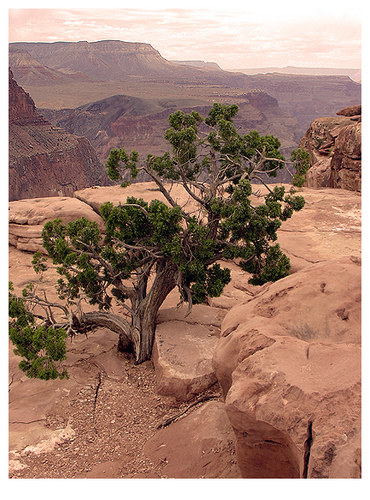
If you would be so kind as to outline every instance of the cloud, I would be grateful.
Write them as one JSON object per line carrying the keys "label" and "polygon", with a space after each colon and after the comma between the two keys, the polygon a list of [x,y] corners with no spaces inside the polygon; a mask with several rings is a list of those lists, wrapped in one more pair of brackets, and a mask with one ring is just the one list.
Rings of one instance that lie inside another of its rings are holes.
{"label": "cloud", "polygon": [[252,8],[247,5],[242,9],[234,5],[229,8],[162,8],[156,3],[145,9],[138,8],[120,9],[20,9],[9,10],[9,41],[50,41],[63,40],[68,41],[114,39],[149,43],[167,59],[201,59],[218,62],[224,69],[269,66],[284,66],[290,64],[301,66],[320,66],[329,64],[333,67],[360,67],[361,37],[359,20],[337,6],[336,12],[327,10],[327,2],[321,2],[320,15],[315,14],[315,1],[303,11],[293,4],[284,2],[272,3],[269,8]]}

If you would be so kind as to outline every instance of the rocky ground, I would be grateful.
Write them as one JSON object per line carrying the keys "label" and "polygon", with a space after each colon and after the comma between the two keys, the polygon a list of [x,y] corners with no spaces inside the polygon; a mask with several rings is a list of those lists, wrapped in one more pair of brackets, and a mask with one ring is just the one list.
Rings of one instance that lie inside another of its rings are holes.
{"label": "rocky ground", "polygon": [[[10,478],[153,478],[168,477],[163,471],[168,461],[164,459],[158,463],[153,463],[145,454],[143,450],[145,444],[157,431],[158,427],[187,409],[191,402],[180,403],[157,394],[155,390],[155,375],[151,361],[140,365],[134,365],[132,361],[117,353],[113,345],[107,353],[121,366],[121,373],[118,378],[106,373],[102,367],[90,360],[79,362],[79,367],[87,379],[86,383],[77,385],[71,397],[68,389],[62,389],[62,393],[44,414],[43,425],[49,437],[34,445],[29,445],[22,450],[11,453],[10,470]],[[220,395],[216,386],[203,395],[217,400]],[[203,403],[199,403],[187,411],[193,411]],[[12,427],[16,426],[17,421],[11,421]],[[30,427],[37,422],[29,421]]]}
{"label": "rocky ground", "polygon": [[[231,377],[250,392],[250,401],[255,401],[255,408],[248,417],[248,428],[260,419],[258,408],[270,408],[271,425],[294,438],[300,455],[304,440],[296,416],[294,390],[306,391],[305,415],[318,409],[311,404],[311,391],[323,393],[322,406],[328,409],[328,423],[332,414],[343,415],[343,408],[332,412],[331,399],[334,393],[331,387],[323,391],[315,381],[307,392],[296,352],[303,353],[306,365],[320,382],[328,365],[328,358],[320,354],[321,345],[336,352],[358,349],[359,341],[352,338],[352,332],[359,332],[358,300],[347,292],[342,273],[346,265],[351,279],[350,291],[354,294],[361,284],[348,266],[359,268],[361,249],[361,198],[359,194],[343,190],[303,188],[307,206],[283,226],[278,239],[292,262],[292,276],[285,279],[295,294],[282,294],[278,285],[259,288],[248,285],[248,277],[232,264],[232,280],[220,298],[212,300],[208,306],[195,306],[191,315],[185,320],[183,311],[175,309],[178,297],[171,294],[160,313],[157,334],[162,343],[155,346],[153,361],[137,366],[128,358],[116,351],[116,335],[108,330],[100,329],[69,344],[66,366],[70,374],[69,380],[44,381],[27,379],[17,367],[19,361],[10,348],[9,375],[9,477],[15,478],[230,478],[247,477],[237,464],[237,457],[243,457],[240,436],[235,440],[235,430],[240,422],[230,425],[231,408],[236,408],[247,415],[243,391],[236,393],[236,386],[229,391]],[[41,247],[40,231],[45,220],[40,211],[48,217],[63,216],[63,204],[68,207],[68,199],[49,199],[48,204],[35,200],[10,203],[11,231],[9,261],[9,275],[18,291],[31,279],[36,280],[30,264],[32,252]],[[293,321],[318,318],[318,311],[330,327],[330,340],[313,340],[314,346],[288,332]],[[96,214],[90,209],[104,199],[115,200],[115,187],[81,191],[73,202],[75,215]],[[357,449],[359,427],[357,423],[348,442],[353,444],[353,453],[337,455],[336,470],[321,469],[326,476],[339,477],[354,461],[359,465]],[[344,369],[341,373],[344,378],[339,389],[349,387],[341,402],[346,409],[358,404],[358,380],[349,380]],[[316,470],[322,463],[320,453],[326,454],[333,437],[331,431],[320,437]],[[319,283],[308,288],[302,286],[312,267]],[[52,295],[53,278],[50,273],[41,285]],[[297,362],[297,379],[282,383]],[[137,185],[138,194],[151,197],[159,195]],[[284,364],[273,354],[284,344]],[[328,310],[322,300],[325,291],[334,310]],[[324,293],[321,280],[319,265],[326,269]],[[314,440],[318,436],[316,424],[321,416],[314,414]],[[260,359],[266,358],[271,365],[266,373]],[[332,291],[338,294],[337,305],[330,301]],[[282,307],[274,308],[281,296],[285,296]],[[281,399],[282,388],[293,397]],[[339,257],[344,259],[334,266],[328,262]],[[343,361],[360,359],[356,351],[352,358],[344,357]],[[247,383],[249,370],[253,371],[254,381]],[[344,438],[340,436],[334,444],[339,449]],[[277,385],[269,376],[272,369],[276,375]],[[342,335],[343,325],[348,325],[348,336]],[[304,304],[306,317],[296,305]],[[181,334],[182,341],[175,344],[174,339]],[[284,423],[288,407],[290,420]],[[344,456],[352,461],[343,465]],[[223,357],[229,348],[232,355]],[[66,210],[66,219],[72,215]],[[225,404],[223,398],[229,390]]]}
{"label": "rocky ground", "polygon": [[[69,343],[66,365],[70,376],[69,380],[42,381],[27,378],[18,368],[20,358],[16,357],[10,344],[9,377],[9,439],[10,459],[9,474],[11,478],[104,478],[214,477],[241,477],[236,464],[232,430],[221,403],[221,408],[213,406],[221,400],[220,390],[213,371],[211,360],[215,344],[214,340],[226,311],[222,309],[208,306],[195,306],[187,321],[181,323],[186,310],[176,310],[177,295],[173,292],[165,303],[159,318],[158,337],[162,342],[167,336],[168,349],[162,346],[157,350],[156,371],[151,361],[136,366],[129,356],[116,352],[117,335],[106,329],[100,329],[75,339]],[[18,291],[30,279],[37,280],[30,266],[31,254],[10,247],[10,274]],[[195,430],[191,444],[199,443],[199,448],[193,447],[188,458],[190,469],[178,464],[178,449],[171,449],[164,456],[157,452],[171,447],[171,442],[189,444],[189,434]],[[190,334],[190,348],[184,343],[178,347],[183,349],[183,362],[178,363],[180,354],[171,342],[171,335],[177,334],[180,327],[186,336]],[[196,415],[208,404],[212,405],[210,423],[205,436],[199,431],[201,424]],[[50,294],[52,290],[52,270],[39,285]],[[189,430],[178,426],[182,419],[194,414],[196,419]],[[160,434],[163,424],[164,442],[143,448]],[[165,433],[171,428],[169,437]]]}

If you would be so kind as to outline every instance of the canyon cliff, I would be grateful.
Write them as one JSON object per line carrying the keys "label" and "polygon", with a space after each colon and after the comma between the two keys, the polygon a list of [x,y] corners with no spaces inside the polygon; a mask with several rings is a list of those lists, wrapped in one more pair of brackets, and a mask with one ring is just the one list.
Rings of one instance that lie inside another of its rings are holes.
{"label": "canyon cliff", "polygon": [[310,168],[307,175],[306,185],[310,187],[324,187],[341,188],[356,191],[361,191],[361,105],[345,108],[337,112],[337,116],[320,118],[313,121],[300,143],[300,147],[306,149],[310,154]]}
{"label": "canyon cliff", "polygon": [[[39,108],[73,108],[117,95],[127,95],[133,97],[143,98],[180,99],[205,100],[210,106],[214,102],[242,104],[244,94],[253,90],[263,91],[277,100],[281,111],[297,121],[294,129],[296,146],[312,121],[319,116],[331,116],[339,107],[354,105],[361,101],[361,85],[344,75],[305,75],[270,73],[266,74],[248,74],[221,70],[218,66],[178,64],[167,60],[148,43],[134,43],[117,40],[104,40],[99,42],[11,43],[9,47],[12,67],[17,80],[32,96]],[[41,80],[39,66],[34,75],[31,71],[25,71],[24,63],[20,57],[21,52],[28,54],[32,59],[50,70],[54,70],[68,82],[53,78]],[[284,116],[279,122],[284,123]]]}
{"label": "canyon cliff", "polygon": [[[96,222],[103,234],[105,226],[99,210],[102,202],[121,203],[129,196],[166,201],[155,184],[143,181],[124,188],[109,185],[102,163],[113,146],[160,155],[167,147],[162,134],[168,126],[168,115],[177,109],[206,113],[214,101],[240,106],[235,124],[245,133],[252,129],[281,138],[284,154],[299,144],[312,154],[307,184],[299,190],[305,199],[305,207],[278,229],[278,243],[291,262],[291,274],[277,282],[255,287],[249,283],[250,276],[233,262],[219,262],[231,270],[231,280],[221,296],[193,306],[190,314],[177,306],[180,298],[176,287],[158,312],[152,360],[137,366],[126,354],[117,352],[117,334],[103,327],[68,341],[66,366],[71,378],[46,382],[29,378],[18,368],[19,358],[9,347],[9,475],[15,478],[361,478],[361,126],[360,86],[345,77],[234,74],[215,68],[187,67],[167,61],[150,45],[107,41],[93,43],[11,44],[12,60],[25,92],[9,74],[9,275],[17,295],[30,281],[51,300],[59,300],[54,286],[59,276],[54,268],[48,268],[41,282],[31,267],[32,251],[46,252],[42,245],[42,230],[46,221],[61,218],[64,224],[81,216]],[[269,188],[254,184],[252,200],[256,207]],[[189,203],[188,195],[175,185],[171,193],[182,206]],[[33,90],[42,99],[58,104],[47,110],[35,105]],[[64,97],[83,101],[67,109]],[[126,310],[114,302],[112,311],[123,316]]]}
{"label": "canyon cliff", "polygon": [[52,125],[37,110],[34,102],[30,96],[18,85],[10,70],[9,75],[9,200],[16,200],[41,196],[52,196],[71,195],[75,190],[99,184],[107,185],[107,177],[105,171],[89,141],[83,137],[78,137]]}
{"label": "canyon cliff", "polygon": [[[170,148],[163,135],[169,126],[168,116],[180,108],[186,113],[197,111],[204,117],[212,107],[204,99],[172,98],[141,98],[124,95],[117,95],[73,109],[52,110],[43,108],[42,113],[54,124],[74,134],[82,135],[88,138],[96,151],[101,161],[105,163],[111,149],[123,147],[128,151],[136,150],[144,157],[148,154],[162,154]],[[283,152],[291,150],[296,144],[295,129],[298,121],[279,107],[277,100],[265,92],[256,90],[247,92],[241,95],[238,103],[239,111],[235,119],[235,125],[246,133],[256,128],[261,134],[274,134],[281,140]]]}

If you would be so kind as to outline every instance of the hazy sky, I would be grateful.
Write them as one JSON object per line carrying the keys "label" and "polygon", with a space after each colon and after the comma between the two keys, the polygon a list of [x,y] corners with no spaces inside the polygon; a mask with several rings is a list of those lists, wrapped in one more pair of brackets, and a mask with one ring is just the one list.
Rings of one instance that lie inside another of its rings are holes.
{"label": "hazy sky", "polygon": [[9,6],[9,41],[40,41],[44,42],[116,39],[125,41],[150,43],[165,59],[199,59],[216,62],[224,69],[229,69],[292,65],[310,67],[361,68],[361,20],[365,13],[365,2],[361,0],[308,0],[280,0],[208,1],[204,0],[179,2],[160,0],[148,2],[139,0],[112,2],[65,2],[12,2]]}

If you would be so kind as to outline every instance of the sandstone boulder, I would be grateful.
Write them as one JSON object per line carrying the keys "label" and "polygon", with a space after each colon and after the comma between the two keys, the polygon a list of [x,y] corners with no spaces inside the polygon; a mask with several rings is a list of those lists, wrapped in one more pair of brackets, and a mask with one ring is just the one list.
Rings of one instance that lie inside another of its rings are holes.
{"label": "sandstone boulder", "polygon": [[190,315],[185,318],[186,308],[176,309],[164,309],[160,310],[153,350],[152,360],[155,368],[157,392],[162,395],[171,396],[179,400],[187,400],[204,391],[216,383],[216,377],[212,365],[213,354],[219,335],[221,322],[227,311],[203,305],[194,305]]}
{"label": "sandstone boulder", "polygon": [[241,477],[235,457],[234,435],[222,402],[216,401],[210,401],[188,415],[167,427],[160,430],[147,442],[144,448],[145,453],[155,465],[165,464],[163,471],[166,477],[171,478],[237,478]]}
{"label": "sandstone boulder", "polygon": [[[222,297],[210,300],[210,305],[195,305],[191,314],[185,318],[186,307],[177,310],[178,295],[172,293],[160,311],[153,357],[159,392],[180,399],[189,399],[219,381],[226,398],[226,410],[236,436],[238,458],[243,477],[299,477],[307,473],[308,477],[358,477],[360,458],[360,354],[360,273],[359,261],[361,236],[361,194],[340,189],[312,189],[305,187],[300,191],[306,200],[306,207],[283,224],[279,232],[279,242],[292,261],[292,275],[277,283],[254,287],[248,284],[249,276],[233,263],[220,263],[232,269],[232,280]],[[13,451],[46,440],[50,445],[57,436],[49,433],[45,426],[46,409],[61,397],[75,394],[101,371],[117,382],[122,378],[123,361],[115,356],[116,335],[105,330],[88,345],[70,348],[67,361],[74,380],[53,382],[55,389],[46,396],[41,387],[45,382],[26,379],[17,368],[13,356],[11,363],[11,427]],[[82,215],[96,221],[103,230],[102,220],[95,212],[104,201],[123,202],[129,194],[149,200],[162,197],[152,184],[134,184],[124,191],[118,187],[87,189],[76,194],[82,198],[47,198],[10,203],[10,220],[15,244],[22,236],[22,230],[34,231],[28,241],[36,241],[46,220],[61,217],[65,223]],[[10,252],[10,276],[17,290],[29,281],[28,276],[32,271],[30,263],[26,263],[21,246],[12,246]],[[200,461],[197,473],[184,463],[180,468],[185,477],[214,477],[206,462]],[[42,282],[48,293],[55,281],[49,270]],[[225,468],[219,469],[211,462],[219,477],[239,477]],[[174,196],[185,204],[184,194],[173,189]],[[333,256],[345,256],[350,253],[356,257],[330,261]],[[95,366],[88,374],[84,365],[85,361]],[[108,463],[99,471],[94,469],[91,474],[103,474]],[[101,334],[107,341],[95,342]],[[173,473],[171,467],[167,470],[170,478]],[[219,339],[221,324],[223,337]]]}
{"label": "sandstone boulder", "polygon": [[238,463],[243,477],[255,478],[280,477],[334,477],[339,478],[360,477],[361,373],[361,267],[359,258],[348,256],[307,267],[292,275],[273,284],[267,284],[256,297],[232,309],[225,317],[213,361],[217,377],[225,396],[226,410],[236,435]]}
{"label": "sandstone boulder", "polygon": [[40,251],[46,253],[42,246],[41,232],[45,223],[50,220],[61,218],[64,223],[83,217],[98,223],[100,229],[104,230],[104,224],[102,218],[88,205],[75,198],[67,197],[48,197],[40,198],[27,199],[9,202],[9,243],[18,249],[31,252]]}
{"label": "sandstone boulder", "polygon": [[331,173],[330,165],[331,167],[331,158],[326,155],[315,154],[316,161],[312,165],[309,170],[306,177],[306,181],[305,185],[308,187],[328,187]]}

